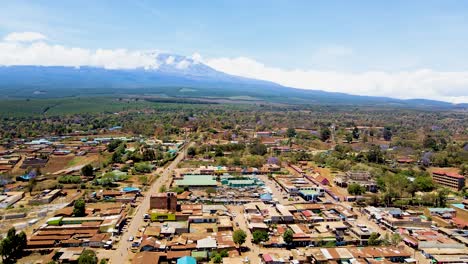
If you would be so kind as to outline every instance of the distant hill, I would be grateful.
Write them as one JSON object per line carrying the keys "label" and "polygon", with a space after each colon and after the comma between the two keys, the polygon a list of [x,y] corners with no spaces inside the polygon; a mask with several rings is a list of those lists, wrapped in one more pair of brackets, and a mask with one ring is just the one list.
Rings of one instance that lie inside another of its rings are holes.
{"label": "distant hill", "polygon": [[127,95],[152,95],[161,97],[208,98],[245,98],[270,102],[294,104],[324,104],[357,105],[385,105],[411,107],[440,107],[444,108],[465,107],[467,105],[454,105],[449,103],[431,100],[416,99],[412,100],[402,100],[383,97],[360,96],[341,93],[334,93],[317,90],[308,90],[286,87],[275,83],[230,75],[216,70],[204,64],[195,61],[187,57],[169,54],[156,54],[155,59],[158,63],[158,67],[146,69],[142,68],[132,69],[109,69],[93,67],[32,66],[0,66],[0,98],[51,98],[77,96],[85,96],[108,95],[112,96]]}

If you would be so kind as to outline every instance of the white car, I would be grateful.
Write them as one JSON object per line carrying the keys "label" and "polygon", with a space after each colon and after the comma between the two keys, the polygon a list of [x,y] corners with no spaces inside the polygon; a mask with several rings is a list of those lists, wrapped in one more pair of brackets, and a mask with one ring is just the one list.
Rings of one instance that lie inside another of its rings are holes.
{"label": "white car", "polygon": [[128,239],[129,243],[130,242],[134,240],[134,236],[130,236]]}

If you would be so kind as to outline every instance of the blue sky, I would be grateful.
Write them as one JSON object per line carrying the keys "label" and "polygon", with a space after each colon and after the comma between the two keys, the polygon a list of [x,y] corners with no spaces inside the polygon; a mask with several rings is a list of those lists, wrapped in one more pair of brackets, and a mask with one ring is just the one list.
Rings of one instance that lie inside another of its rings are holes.
{"label": "blue sky", "polygon": [[[93,50],[99,49],[162,50],[184,55],[199,54],[211,65],[237,75],[249,75],[240,70],[233,70],[232,60],[242,58],[266,67],[290,71],[331,71],[346,74],[360,74],[377,71],[389,74],[427,70],[438,72],[468,72],[468,1],[257,1],[140,1],[3,1],[0,10],[0,37],[16,32],[38,32],[47,37],[47,43]],[[468,97],[468,88],[462,85],[444,97]],[[223,57],[231,59],[230,65],[218,65]],[[248,77],[264,78],[264,73]],[[304,88],[311,84],[295,84]]]}

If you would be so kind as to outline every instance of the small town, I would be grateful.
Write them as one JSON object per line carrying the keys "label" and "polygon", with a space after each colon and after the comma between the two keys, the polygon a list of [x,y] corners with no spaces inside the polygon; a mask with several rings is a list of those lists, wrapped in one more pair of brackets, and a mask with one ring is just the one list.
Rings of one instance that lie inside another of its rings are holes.
{"label": "small town", "polygon": [[390,1],[350,0],[228,0],[206,1],[108,0],[53,1],[47,0],[4,0],[0,2],[0,264],[456,264],[468,263],[468,0],[394,0]]}
{"label": "small town", "polygon": [[[89,250],[106,263],[347,263],[428,263],[462,263],[467,261],[468,227],[468,200],[436,190],[433,203],[426,200],[434,191],[433,182],[454,194],[466,188],[465,177],[447,168],[429,167],[430,176],[417,176],[422,190],[413,190],[425,207],[394,202],[387,207],[380,181],[370,170],[328,168],[322,161],[306,157],[309,150],[290,141],[298,133],[318,133],[314,131],[287,129],[268,131],[241,130],[242,136],[233,140],[229,130],[206,134],[200,139],[190,126],[169,141],[152,138],[128,136],[117,126],[101,131],[102,137],[78,132],[74,135],[26,140],[13,140],[3,145],[0,153],[1,171],[17,177],[2,180],[3,192],[1,196],[2,232],[7,232],[9,227],[25,233],[24,249],[32,259],[39,257],[42,263],[74,263]],[[408,156],[385,161],[405,171],[422,162]],[[330,150],[316,151],[316,155],[330,155]],[[336,146],[333,152],[341,151]]]}

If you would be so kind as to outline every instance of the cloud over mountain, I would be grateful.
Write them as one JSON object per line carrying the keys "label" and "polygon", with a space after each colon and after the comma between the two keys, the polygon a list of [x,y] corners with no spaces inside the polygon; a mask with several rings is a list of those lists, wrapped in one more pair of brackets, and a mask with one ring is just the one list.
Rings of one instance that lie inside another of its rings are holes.
{"label": "cloud over mountain", "polygon": [[203,61],[208,65],[218,70],[229,74],[275,82],[285,86],[307,89],[314,89],[327,91],[361,95],[380,96],[405,99],[412,98],[420,98],[440,100],[458,103],[468,102],[468,71],[452,72],[440,72],[429,69],[421,69],[410,71],[391,72],[377,71],[371,71],[355,73],[340,72],[334,71],[308,70],[299,69],[287,70],[275,67],[270,67],[250,58],[244,57],[238,57],[236,58],[220,58],[208,59]]}
{"label": "cloud over mountain", "polygon": [[[275,82],[287,86],[298,88],[348,93],[357,95],[384,96],[396,98],[420,98],[441,100],[457,103],[468,102],[468,71],[441,72],[428,69],[416,69],[411,71],[389,72],[381,71],[349,72],[327,71],[316,69],[285,69],[269,66],[248,57],[241,57],[203,58],[200,54],[196,53],[189,57],[173,55],[162,55],[158,52],[121,49],[99,49],[93,50],[76,47],[70,47],[49,43],[45,35],[35,32],[17,32],[6,35],[0,43],[0,65],[10,66],[15,65],[70,66],[74,67],[87,66],[102,67],[106,69],[132,69],[136,68],[155,69],[167,71],[179,71],[183,74],[196,65],[201,67],[204,63],[216,70],[230,74],[245,77]],[[353,51],[336,48],[327,52],[347,54]]]}

